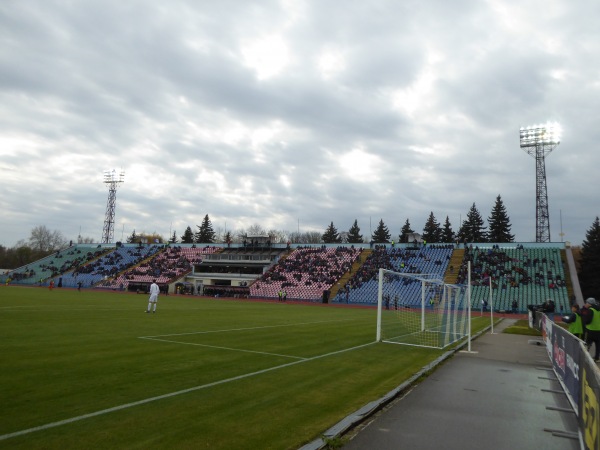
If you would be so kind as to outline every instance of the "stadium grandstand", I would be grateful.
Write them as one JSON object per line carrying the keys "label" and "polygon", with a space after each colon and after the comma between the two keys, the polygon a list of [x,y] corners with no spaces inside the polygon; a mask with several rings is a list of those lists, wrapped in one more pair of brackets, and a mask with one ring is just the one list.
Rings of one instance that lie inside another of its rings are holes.
{"label": "stadium grandstand", "polygon": [[17,269],[5,272],[0,278],[4,284],[9,278],[11,284],[24,285],[47,285],[49,280],[60,276],[99,258],[104,254],[112,252],[115,248],[104,247],[100,245],[76,245],[63,250],[58,251],[44,258]]}
{"label": "stadium grandstand", "polygon": [[329,298],[330,288],[351,270],[354,263],[360,255],[361,250],[352,246],[342,246],[330,247],[323,246],[319,247],[305,247],[297,248],[278,264],[274,266],[250,287],[250,298],[278,298],[280,292],[285,292],[286,299],[310,301],[318,301],[322,298],[325,303]]}
{"label": "stadium grandstand", "polygon": [[[398,272],[414,274],[425,274],[442,279],[448,267],[454,246],[445,244],[435,244],[427,246],[410,246],[403,248],[380,245],[375,246],[374,250],[368,252],[366,260],[350,278],[338,289],[334,302],[343,303],[377,304],[378,283],[377,279],[379,268]],[[402,293],[405,298],[413,297],[418,301],[421,287],[419,281],[406,279],[398,282],[402,284]]]}
{"label": "stadium grandstand", "polygon": [[126,270],[121,269],[116,275],[99,283],[96,287],[116,290],[143,290],[154,280],[160,285],[166,285],[177,282],[180,278],[190,272],[194,264],[201,264],[204,255],[214,253],[218,248],[211,246],[199,247],[184,247],[176,245],[164,247],[154,253],[152,257],[146,258],[139,251],[134,254],[145,259],[134,265],[130,264]]}
{"label": "stadium grandstand", "polygon": [[150,257],[158,252],[160,247],[156,245],[126,247],[119,244],[113,251],[103,254],[98,258],[77,267],[71,271],[66,273],[62,273],[58,278],[58,284],[55,279],[55,285],[65,287],[98,287],[101,282],[115,276],[124,270],[139,263],[145,259]]}
{"label": "stadium grandstand", "polygon": [[[2,284],[47,286],[53,280],[55,287],[122,290],[145,292],[155,278],[164,292],[257,299],[276,300],[283,291],[288,301],[319,302],[371,306],[377,305],[377,275],[379,268],[410,274],[428,274],[450,284],[464,285],[468,283],[467,266],[471,263],[471,302],[474,309],[480,308],[484,300],[492,299],[496,311],[525,312],[528,306],[552,300],[556,306],[556,312],[567,311],[574,300],[582,300],[570,247],[562,243],[523,243],[421,244],[331,244],[314,246],[271,244],[267,236],[239,244],[127,244],[75,245],[21,268],[3,273],[0,277]],[[418,282],[403,278],[397,282],[401,284],[402,298],[418,297],[420,286]]]}

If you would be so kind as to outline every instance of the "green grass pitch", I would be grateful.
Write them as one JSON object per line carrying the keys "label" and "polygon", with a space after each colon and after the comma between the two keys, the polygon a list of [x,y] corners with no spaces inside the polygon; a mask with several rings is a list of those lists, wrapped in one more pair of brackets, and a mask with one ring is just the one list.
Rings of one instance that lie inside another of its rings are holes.
{"label": "green grass pitch", "polygon": [[295,449],[314,439],[347,415],[392,390],[442,353],[438,350],[375,343],[376,311],[371,309],[210,299],[185,296],[160,296],[157,314],[146,314],[147,296],[119,293],[1,286],[0,297],[0,448],[23,449],[170,449],[199,448],[222,449]]}

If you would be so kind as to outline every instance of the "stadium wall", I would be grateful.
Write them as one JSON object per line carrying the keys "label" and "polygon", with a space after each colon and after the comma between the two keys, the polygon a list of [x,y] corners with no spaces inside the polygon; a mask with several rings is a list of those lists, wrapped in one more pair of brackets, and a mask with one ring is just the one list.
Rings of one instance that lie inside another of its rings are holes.
{"label": "stadium wall", "polygon": [[530,326],[542,331],[542,338],[553,366],[553,369],[578,417],[580,441],[586,450],[600,450],[600,370],[589,354],[584,342],[563,328],[555,324],[549,317],[542,313],[529,311]]}

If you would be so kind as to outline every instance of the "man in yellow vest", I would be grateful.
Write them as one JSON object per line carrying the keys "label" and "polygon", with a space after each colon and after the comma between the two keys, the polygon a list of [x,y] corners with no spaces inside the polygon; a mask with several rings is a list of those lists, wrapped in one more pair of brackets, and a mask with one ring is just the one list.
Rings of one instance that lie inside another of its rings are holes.
{"label": "man in yellow vest", "polygon": [[595,346],[594,361],[598,362],[600,358],[600,311],[597,303],[594,298],[588,298],[585,303],[581,313],[583,324],[585,325],[587,332],[586,344],[590,350],[592,342]]}
{"label": "man in yellow vest", "polygon": [[573,304],[571,308],[571,313],[563,317],[563,321],[568,324],[568,331],[580,339],[583,339],[584,329],[579,307],[577,304]]}

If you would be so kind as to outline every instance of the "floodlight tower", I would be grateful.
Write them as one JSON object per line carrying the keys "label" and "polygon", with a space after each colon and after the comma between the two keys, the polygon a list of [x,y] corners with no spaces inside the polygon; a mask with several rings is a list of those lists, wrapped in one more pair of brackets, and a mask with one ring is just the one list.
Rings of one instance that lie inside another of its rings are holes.
{"label": "floodlight tower", "polygon": [[112,170],[104,170],[104,183],[108,185],[109,191],[102,238],[102,243],[111,243],[114,238],[114,221],[115,215],[116,193],[118,185],[124,182],[124,172],[122,169],[118,174],[115,169]]}
{"label": "floodlight tower", "polygon": [[548,205],[548,200],[545,165],[545,156],[557,147],[560,142],[560,126],[556,123],[550,123],[543,125],[537,125],[520,128],[520,147],[536,160],[536,242],[550,242],[550,229]]}

